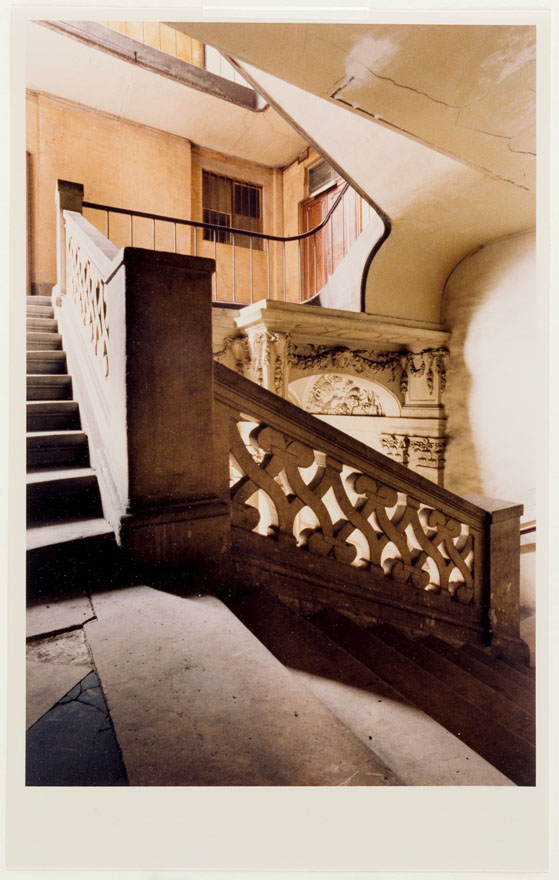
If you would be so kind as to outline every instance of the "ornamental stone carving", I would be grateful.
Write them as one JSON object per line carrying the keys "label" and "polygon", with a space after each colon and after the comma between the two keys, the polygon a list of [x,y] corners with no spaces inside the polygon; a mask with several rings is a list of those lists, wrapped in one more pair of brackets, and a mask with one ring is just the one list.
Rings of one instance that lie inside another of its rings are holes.
{"label": "ornamental stone carving", "polygon": [[435,376],[439,377],[439,389],[442,394],[446,387],[446,364],[449,354],[447,348],[428,349],[418,353],[407,353],[401,356],[400,360],[402,370],[400,378],[400,390],[404,396],[408,391],[410,378],[419,379],[425,376],[428,390],[430,395],[435,394]]}
{"label": "ornamental stone carving", "polygon": [[371,389],[366,388],[347,375],[325,374],[314,383],[305,398],[305,409],[311,413],[345,415],[365,415],[380,416],[384,414],[378,395]]}
{"label": "ornamental stone carving", "polygon": [[260,385],[274,392],[284,398],[286,389],[286,371],[287,353],[289,342],[289,334],[283,332],[258,329],[253,332],[249,331],[249,340],[254,380]]}
{"label": "ornamental stone carving", "polygon": [[383,451],[383,453],[393,460],[407,466],[409,458],[408,454],[409,438],[405,435],[389,434],[385,433],[380,435],[380,439]]}
{"label": "ornamental stone carving", "polygon": [[409,437],[410,465],[415,466],[443,469],[445,461],[444,455],[446,446],[446,437],[440,437],[433,438],[429,437],[416,437]]}
{"label": "ornamental stone carving", "polygon": [[290,367],[305,372],[313,372],[336,369],[350,370],[358,374],[369,373],[376,374],[386,371],[390,372],[392,381],[396,381],[396,376],[400,366],[400,355],[396,352],[371,351],[363,350],[351,350],[344,346],[329,347],[308,344],[300,347],[290,345],[288,355],[288,362]]}
{"label": "ornamental stone carving", "polygon": [[216,352],[215,351],[213,356],[216,361],[221,362],[225,359],[229,352],[233,361],[235,371],[243,376],[246,368],[250,367],[251,361],[251,356],[248,339],[240,336],[228,336],[223,339],[223,348]]}

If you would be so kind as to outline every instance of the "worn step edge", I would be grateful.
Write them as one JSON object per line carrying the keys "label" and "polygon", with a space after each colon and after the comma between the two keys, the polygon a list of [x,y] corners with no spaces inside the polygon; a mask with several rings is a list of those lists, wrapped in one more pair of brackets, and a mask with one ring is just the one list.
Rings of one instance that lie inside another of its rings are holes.
{"label": "worn step edge", "polygon": [[320,699],[370,748],[390,767],[406,785],[470,785],[513,786],[514,783],[457,737],[409,701],[328,636],[270,592],[260,589],[228,599],[228,606],[285,667]]}

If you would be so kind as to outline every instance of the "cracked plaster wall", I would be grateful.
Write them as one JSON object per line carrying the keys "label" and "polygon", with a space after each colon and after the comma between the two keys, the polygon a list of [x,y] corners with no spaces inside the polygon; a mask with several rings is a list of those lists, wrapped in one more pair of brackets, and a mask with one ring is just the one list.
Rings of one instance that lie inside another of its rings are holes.
{"label": "cracked plaster wall", "polygon": [[245,65],[245,70],[260,84],[269,99],[286,109],[293,120],[323,152],[342,168],[349,179],[387,213],[392,223],[391,233],[374,258],[367,277],[365,306],[367,312],[393,318],[409,318],[437,323],[441,322],[441,298],[446,278],[464,255],[483,243],[533,226],[535,221],[535,200],[528,190],[479,171],[345,109],[270,75]]}

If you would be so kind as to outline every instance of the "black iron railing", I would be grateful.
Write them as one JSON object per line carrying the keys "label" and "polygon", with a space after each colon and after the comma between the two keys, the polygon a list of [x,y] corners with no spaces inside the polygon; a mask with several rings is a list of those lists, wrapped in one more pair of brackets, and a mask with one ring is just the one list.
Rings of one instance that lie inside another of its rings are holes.
{"label": "black iron railing", "polygon": [[[215,300],[243,304],[266,298],[303,302],[316,295],[333,272],[363,227],[362,208],[365,203],[346,183],[319,225],[305,232],[292,236],[281,236],[198,221],[83,201],[83,209],[104,213],[104,223],[96,224],[105,235],[120,246],[130,245],[210,257],[216,260],[213,295]],[[118,217],[127,217],[127,223],[115,222]],[[180,233],[181,228],[188,230],[186,235]],[[335,215],[337,219],[336,230],[333,221]]]}

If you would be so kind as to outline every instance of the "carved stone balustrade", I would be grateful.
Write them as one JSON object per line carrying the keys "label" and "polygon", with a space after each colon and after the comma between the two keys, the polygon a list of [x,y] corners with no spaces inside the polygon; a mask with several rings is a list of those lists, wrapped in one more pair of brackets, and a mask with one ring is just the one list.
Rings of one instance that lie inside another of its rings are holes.
{"label": "carved stone balustrade", "polygon": [[[214,331],[214,357],[240,374],[317,416],[441,485],[444,479],[445,422],[444,403],[448,333],[433,325],[409,321],[388,322],[370,315],[264,300],[217,319]],[[405,452],[394,455],[395,445],[388,438],[404,438]],[[219,334],[218,321],[223,329]]]}
{"label": "carved stone balustrade", "polygon": [[77,211],[82,187],[61,181],[58,192],[60,269],[64,270],[53,297],[91,455],[99,480],[105,517],[134,558],[148,564],[177,564],[202,558],[206,565],[211,548],[218,559],[229,536],[229,504],[226,457],[220,467],[215,456],[211,338],[211,279],[215,266],[213,260],[130,247],[119,250]]}
{"label": "carved stone balustrade", "polygon": [[[326,424],[318,425],[314,417],[221,366],[216,364],[216,397],[221,438],[228,438],[231,470],[232,538],[235,574],[239,581],[255,580],[287,598],[318,606],[333,605],[364,620],[387,619],[418,630],[431,631],[472,642],[493,639],[494,647],[509,657],[524,658],[527,650],[518,633],[518,570],[506,562],[506,553],[519,556],[519,520],[523,506],[477,499],[475,504],[459,497]],[[425,450],[426,444],[419,441],[417,454],[438,455]],[[396,441],[398,455],[406,444]],[[406,445],[413,448],[415,437]]]}

